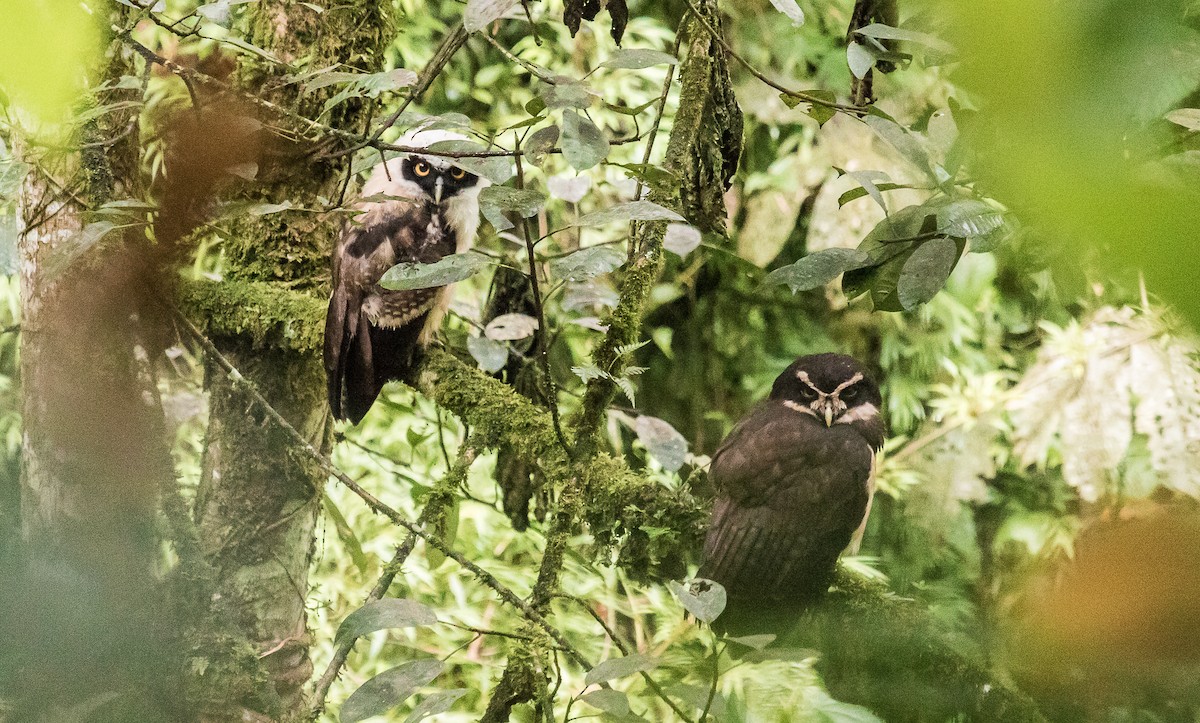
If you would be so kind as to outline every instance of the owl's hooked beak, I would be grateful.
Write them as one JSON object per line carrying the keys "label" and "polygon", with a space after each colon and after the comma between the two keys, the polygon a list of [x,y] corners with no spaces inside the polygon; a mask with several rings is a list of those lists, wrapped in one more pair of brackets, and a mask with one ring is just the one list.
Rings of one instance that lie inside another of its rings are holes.
{"label": "owl's hooked beak", "polygon": [[440,204],[444,188],[444,178],[438,177],[435,182],[434,193],[434,198],[435,204]]}
{"label": "owl's hooked beak", "polygon": [[834,409],[833,400],[827,399],[823,405],[823,416],[827,427],[831,427],[833,422]]}

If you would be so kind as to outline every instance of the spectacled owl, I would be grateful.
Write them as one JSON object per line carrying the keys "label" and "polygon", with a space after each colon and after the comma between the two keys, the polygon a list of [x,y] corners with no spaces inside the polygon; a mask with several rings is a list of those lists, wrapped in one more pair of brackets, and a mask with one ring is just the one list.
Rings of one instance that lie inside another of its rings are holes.
{"label": "spectacled owl", "polygon": [[727,607],[713,627],[735,635],[774,632],[827,590],[840,553],[862,537],[874,489],[874,461],[885,435],[880,390],[856,359],[832,353],[800,357],[776,378],[769,397],[740,421],[719,447],[712,460],[709,474],[717,494],[704,549],[705,560],[696,576],[720,582],[727,590]]}
{"label": "spectacled owl", "polygon": [[[363,200],[354,205],[358,216],[345,224],[332,255],[332,293],[326,317],[324,356],[329,403],[335,418],[360,422],[388,380],[409,380],[419,354],[439,327],[451,297],[451,286],[399,291],[385,289],[377,283],[388,269],[402,262],[431,263],[449,255],[466,251],[472,244],[479,222],[479,193],[489,182],[441,157],[414,153],[377,164],[362,191]],[[462,135],[438,130],[423,130],[403,136],[398,143],[412,147],[426,147],[443,140],[465,140]]]}

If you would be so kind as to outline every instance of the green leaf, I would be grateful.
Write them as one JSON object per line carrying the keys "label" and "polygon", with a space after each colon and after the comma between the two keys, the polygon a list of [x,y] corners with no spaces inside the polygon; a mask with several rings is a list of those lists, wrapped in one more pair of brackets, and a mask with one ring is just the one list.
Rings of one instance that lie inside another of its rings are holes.
{"label": "green leaf", "polygon": [[796,27],[803,25],[805,17],[803,12],[796,2],[796,0],[770,0],[772,6],[785,15],[791,20],[793,26]]}
{"label": "green leaf", "polygon": [[837,110],[829,106],[816,103],[812,103],[806,114],[818,122],[819,126],[822,126],[836,115]]}
{"label": "green leaf", "polygon": [[[467,157],[451,159],[454,165],[461,167],[489,180],[496,185],[503,185],[513,174],[511,157],[505,156],[492,156],[490,157]],[[429,150],[441,152],[481,152],[489,150],[481,144],[473,141],[465,140],[447,140],[434,143],[429,146]]]}
{"label": "green leaf", "polygon": [[712,697],[711,706],[709,700],[713,690],[708,686],[700,686],[682,683],[676,683],[667,688],[670,695],[679,699],[697,711],[703,711],[706,707],[716,721],[725,721],[726,702],[725,698],[719,691]]}
{"label": "green leaf", "polygon": [[550,269],[553,277],[575,281],[582,281],[617,269],[626,261],[626,252],[614,244],[581,249],[566,256],[551,260]]}
{"label": "green leaf", "polygon": [[538,87],[538,94],[547,109],[563,109],[568,108],[583,109],[589,107],[596,96],[588,84],[563,76],[555,77],[556,83],[541,83]]}
{"label": "green leaf", "polygon": [[608,141],[600,129],[586,117],[568,109],[563,114],[562,143],[564,157],[571,166],[577,170],[585,170],[594,166],[607,157],[610,147]]}
{"label": "green leaf", "polygon": [[851,41],[847,47],[847,62],[852,73],[858,79],[863,79],[874,66],[876,62],[876,55],[866,46],[855,41]]}
{"label": "green leaf", "polygon": [[[850,189],[839,196],[838,203],[840,208],[849,202],[866,196],[870,193],[866,186]],[[884,183],[872,183],[875,190],[880,192],[913,187],[908,184],[903,184],[886,182]],[[876,199],[878,203],[880,199]]]}
{"label": "green leaf", "polygon": [[467,342],[468,351],[478,364],[480,369],[490,374],[497,372],[504,367],[507,362],[509,351],[507,345],[481,335],[468,337]]}
{"label": "green leaf", "polygon": [[479,197],[480,207],[492,206],[500,210],[512,212],[523,218],[532,217],[543,209],[547,199],[545,194],[533,189],[518,189],[506,186],[498,186],[494,185],[484,188],[480,193]]}
{"label": "green leaf", "polygon": [[455,702],[471,691],[464,688],[456,688],[432,693],[423,699],[406,718],[404,723],[417,723],[432,715],[448,712]]}
{"label": "green leaf", "polygon": [[858,249],[871,257],[874,265],[848,271],[843,276],[842,285],[843,291],[848,297],[853,298],[869,290],[876,310],[901,311],[904,309],[895,298],[895,285],[904,262],[911,253],[914,242],[909,240],[925,231],[932,231],[936,225],[935,211],[921,205],[913,205],[895,212],[881,220],[859,245]]}
{"label": "green leaf", "polygon": [[484,335],[494,341],[514,341],[527,338],[533,335],[539,329],[539,323],[537,319],[529,315],[518,313],[508,313],[496,317],[487,324],[484,330]]}
{"label": "green leaf", "polygon": [[275,64],[282,64],[278,58],[264,49],[251,44],[232,35],[221,39],[220,42],[227,43],[253,54],[263,58]]}
{"label": "green leaf", "polygon": [[843,174],[851,178],[861,186],[864,192],[868,195],[883,209],[886,215],[888,211],[886,203],[875,181],[885,181],[890,180],[886,174],[878,171],[842,171]]}
{"label": "green leaf", "polygon": [[348,84],[371,97],[377,97],[381,92],[414,85],[418,79],[417,74],[410,70],[399,68],[393,70],[370,74],[342,72],[326,72],[315,75],[304,83],[304,91],[308,92],[331,85]]}
{"label": "green leaf", "polygon": [[619,49],[607,60],[601,63],[600,67],[608,68],[633,69],[642,69],[658,65],[674,65],[678,63],[678,59],[671,54],[656,50],[640,48],[629,48],[627,49]]}
{"label": "green leaf", "polygon": [[687,455],[688,445],[687,440],[669,423],[659,418],[641,414],[636,420],[635,429],[638,439],[666,471],[675,472],[684,464]]}
{"label": "green leaf", "polygon": [[631,713],[628,697],[624,692],[612,689],[600,689],[581,696],[580,700],[600,710],[615,716],[625,716]]}
{"label": "green leaf", "polygon": [[585,686],[629,676],[638,672],[652,670],[659,664],[659,659],[636,653],[624,657],[609,659],[598,664],[585,675]]}
{"label": "green leaf", "polygon": [[618,221],[670,221],[683,222],[687,220],[677,213],[654,202],[642,200],[629,202],[599,211],[586,214],[575,221],[571,226],[599,226]]}
{"label": "green leaf", "polygon": [[958,260],[960,248],[954,241],[948,238],[934,238],[920,244],[904,263],[896,287],[897,297],[902,307],[907,310],[930,300],[941,290]]}
{"label": "green leaf", "polygon": [[682,584],[672,581],[668,582],[668,586],[678,598],[685,609],[700,621],[706,623],[710,623],[722,613],[726,606],[727,596],[725,588],[717,582],[700,578],[694,578],[686,584]]}
{"label": "green leaf", "polygon": [[332,499],[326,494],[322,492],[322,506],[326,513],[333,522],[339,538],[346,547],[354,564],[362,575],[368,574],[369,562],[363,550],[361,543],[353,529]]}
{"label": "green leaf", "polygon": [[1004,217],[1002,213],[987,203],[973,199],[957,199],[938,209],[937,215],[939,231],[949,236],[971,238],[989,234],[1004,225]]}
{"label": "green leaf", "polygon": [[863,118],[864,122],[882,138],[896,149],[900,155],[936,182],[936,177],[932,170],[931,162],[925,150],[914,136],[896,122],[870,114]]}
{"label": "green leaf", "polygon": [[469,34],[482,30],[500,17],[516,4],[517,0],[467,0],[466,6],[464,10],[463,21],[464,27]]}
{"label": "green leaf", "polygon": [[491,264],[491,260],[480,254],[472,252],[449,255],[432,264],[406,263],[397,264],[388,270],[379,281],[380,285],[389,290],[408,290],[438,287],[466,279]]}
{"label": "green leaf", "polygon": [[670,223],[665,231],[662,243],[663,248],[683,258],[698,247],[702,241],[702,233],[694,227],[684,223]]}
{"label": "green leaf", "polygon": [[406,663],[388,670],[370,679],[351,694],[339,712],[339,720],[343,723],[356,723],[367,718],[385,713],[406,699],[419,688],[435,679],[443,670],[443,663],[438,660],[420,660]]}
{"label": "green leaf", "polygon": [[898,28],[878,23],[873,23],[856,30],[857,34],[876,39],[898,40],[918,43],[942,53],[954,53],[955,49],[953,45],[935,36],[921,32]]}
{"label": "green leaf", "polygon": [[560,136],[560,128],[556,125],[550,125],[533,132],[525,141],[524,151],[528,159],[535,164],[540,162],[543,157],[553,149]]}
{"label": "green leaf", "polygon": [[678,189],[680,184],[680,178],[674,172],[653,164],[633,163],[624,164],[612,163],[611,165],[619,167],[627,171],[627,175],[640,181],[651,188],[660,191],[669,193]]}
{"label": "green leaf", "polygon": [[775,640],[777,636],[774,634],[759,634],[753,635],[729,638],[727,640],[732,643],[749,648],[756,651],[761,650]]}
{"label": "green leaf", "polygon": [[869,255],[859,250],[843,248],[829,248],[810,254],[789,265],[774,270],[765,278],[764,285],[786,284],[795,293],[820,288],[845,272],[866,267],[873,263]]}
{"label": "green leaf", "polygon": [[437,624],[437,617],[430,608],[413,600],[396,598],[384,598],[368,602],[345,619],[339,627],[335,637],[335,646],[348,642],[368,633],[390,628],[423,626]]}

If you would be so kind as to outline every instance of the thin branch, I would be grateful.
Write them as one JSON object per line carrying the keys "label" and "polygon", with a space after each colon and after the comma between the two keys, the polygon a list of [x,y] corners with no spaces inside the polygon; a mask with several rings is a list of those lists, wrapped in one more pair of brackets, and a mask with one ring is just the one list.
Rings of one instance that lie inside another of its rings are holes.
{"label": "thin branch", "polygon": [[[563,432],[559,413],[556,387],[551,372],[546,339],[549,332],[546,320],[538,275],[537,261],[528,218],[521,218],[521,229],[528,256],[528,267],[538,323],[541,333],[536,335],[547,405],[550,411],[555,432],[569,461],[573,458],[573,451]],[[524,180],[523,165],[519,154],[516,158],[516,187],[520,189],[524,188]]]}
{"label": "thin branch", "polygon": [[525,618],[544,630],[579,665],[590,670],[592,666],[570,643],[559,630],[550,625],[545,616],[509,588],[498,581],[496,577],[448,545],[442,540],[381,501],[334,465],[292,426],[198,329],[177,310],[173,310],[175,316],[186,331],[200,344],[216,363],[230,375],[230,379],[250,396],[276,424],[288,434],[299,449],[307,454],[325,472],[336,479],[364,501],[371,510],[386,517],[395,524],[409,531],[474,575],[478,580],[491,589],[504,601],[519,610]]}

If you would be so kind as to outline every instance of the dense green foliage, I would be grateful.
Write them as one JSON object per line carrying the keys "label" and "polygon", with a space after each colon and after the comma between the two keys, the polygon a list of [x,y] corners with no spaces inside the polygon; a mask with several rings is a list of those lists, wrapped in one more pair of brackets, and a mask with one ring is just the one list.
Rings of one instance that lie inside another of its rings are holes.
{"label": "dense green foliage", "polygon": [[[518,610],[499,601],[475,574],[419,542],[387,591],[386,603],[362,607],[407,533],[363,505],[359,497],[332,481],[324,496],[312,590],[306,591],[318,676],[343,641],[362,635],[329,693],[332,710],[344,720],[478,720],[507,665],[523,661],[551,679],[549,698],[516,709],[520,720],[570,720],[603,711],[609,719],[699,721],[970,719],[971,712],[929,697],[889,701],[883,664],[873,687],[847,671],[863,661],[813,630],[840,629],[812,619],[808,641],[818,648],[751,651],[765,642],[721,640],[694,618],[706,615],[685,589],[667,584],[695,570],[694,528],[658,509],[600,509],[616,485],[651,481],[658,498],[703,507],[707,456],[779,372],[799,354],[840,349],[878,372],[892,434],[879,468],[879,490],[861,554],[843,559],[846,591],[871,580],[914,602],[901,619],[947,690],[991,676],[1032,693],[1046,717],[1055,720],[1192,720],[1200,708],[1199,661],[1175,650],[1141,649],[1135,659],[1154,663],[1124,686],[1110,683],[1119,667],[1095,664],[1129,652],[1117,646],[1065,662],[1036,654],[1067,625],[1045,591],[1067,569],[1081,535],[1123,518],[1193,512],[1200,497],[1200,362],[1187,323],[1200,320],[1193,291],[1200,30],[1194,10],[1175,2],[1141,12],[1113,3],[988,3],[985,11],[927,2],[901,8],[903,29],[873,24],[854,33],[848,64],[846,33],[854,2],[802,3],[804,24],[771,5],[794,2],[725,3],[726,42],[749,66],[796,93],[772,88],[730,57],[725,68],[703,68],[713,98],[731,90],[746,117],[671,156],[688,129],[675,62],[690,56],[675,36],[691,2],[632,3],[621,49],[614,45],[603,14],[572,38],[558,2],[518,4],[501,19],[489,18],[382,139],[391,142],[413,127],[448,127],[474,136],[474,143],[442,150],[506,149],[525,152],[514,167],[509,156],[460,160],[497,184],[485,196],[479,256],[455,260],[456,297],[443,345],[451,353],[514,384],[524,370],[534,377],[533,404],[508,411],[517,422],[536,405],[555,404],[569,436],[590,412],[601,424],[594,470],[579,488],[535,489],[528,517],[504,501],[505,466],[494,449],[514,446],[485,426],[471,427],[413,389],[392,386],[359,427],[339,429],[332,462],[365,489],[414,520],[430,509],[429,530],[520,595],[531,593],[559,509],[582,510],[562,559],[564,593],[549,602],[555,625],[588,662],[588,672]],[[273,201],[218,207],[181,266],[180,303],[214,334],[311,354],[318,346],[326,274],[307,280],[294,298],[244,279],[218,284],[237,253],[237,229],[284,212],[339,225],[347,212],[337,198],[321,209],[295,209]],[[403,103],[414,79],[463,15],[487,3],[394,1],[399,30],[381,71],[324,67],[303,57],[279,72],[310,91],[337,86],[318,121],[335,123],[338,104],[368,97],[378,121]],[[199,478],[207,405],[200,357],[189,342],[171,348],[161,385],[183,494],[190,499]],[[157,16],[192,19],[202,34],[176,40],[160,26],[141,24],[134,38],[197,67],[228,53],[257,55],[237,24],[244,2],[171,0]],[[19,429],[15,371],[16,277],[0,278],[0,527],[17,487]],[[142,169],[151,189],[162,189],[167,118],[191,102],[179,76],[153,73],[144,88]],[[489,314],[489,280],[497,267],[542,274],[541,307]],[[0,268],[6,265],[20,164],[2,150]],[[142,223],[158,198],[127,199],[100,210],[89,226]],[[856,77],[871,72],[876,102],[868,113],[839,108]],[[586,476],[565,454],[541,454],[543,476]],[[529,448],[556,444],[544,414],[526,435]],[[1154,606],[1196,603],[1152,599],[1143,619],[1119,620],[1126,628],[1155,625]],[[853,594],[835,598],[864,620],[887,618],[891,609],[854,608]],[[464,384],[441,392],[450,409],[478,390]],[[362,147],[351,161],[362,173],[382,152]],[[887,627],[869,628],[882,656],[890,655]],[[397,283],[420,283],[428,268],[396,271]],[[610,380],[618,395],[611,403],[587,382]],[[269,279],[274,255],[251,259]],[[692,20],[689,43],[710,30]],[[1110,587],[1136,586],[1134,579],[1112,576]],[[741,161],[722,167],[740,139]],[[1144,286],[1123,267],[1145,268]]]}

